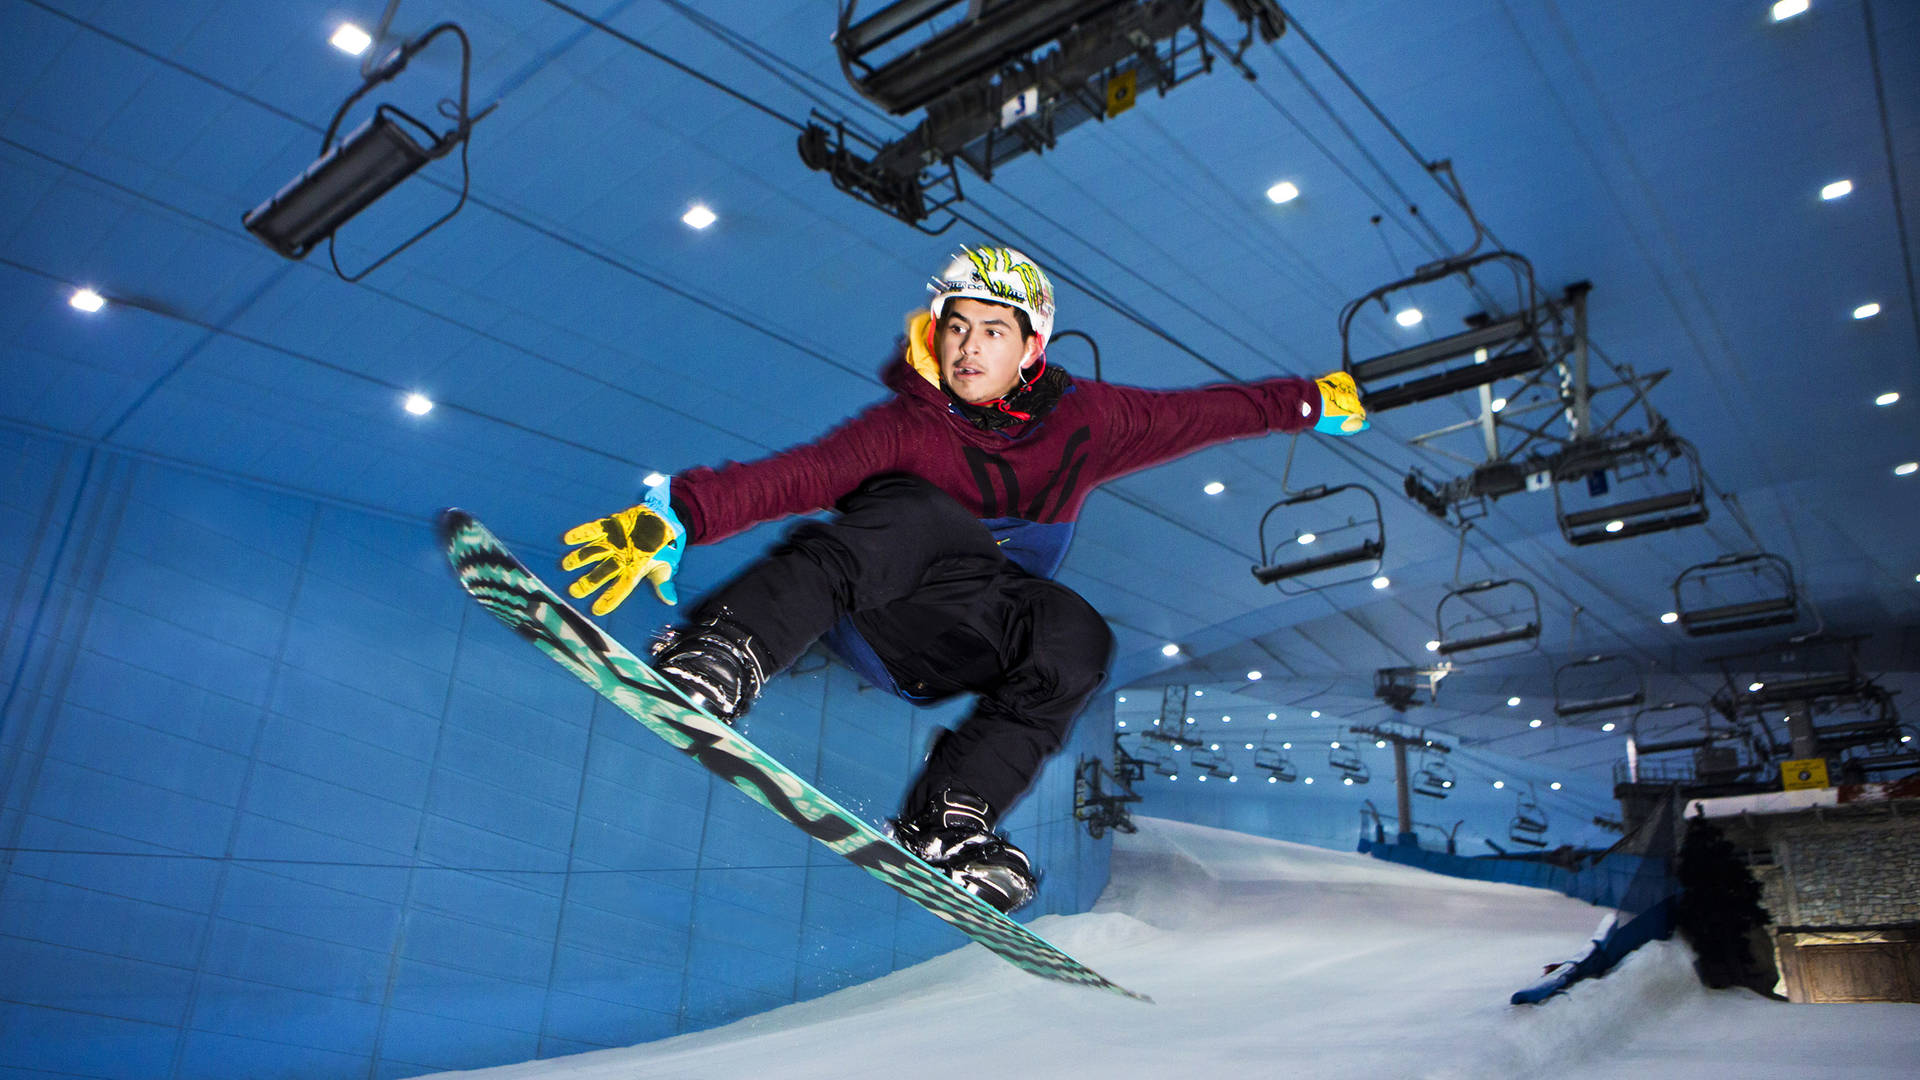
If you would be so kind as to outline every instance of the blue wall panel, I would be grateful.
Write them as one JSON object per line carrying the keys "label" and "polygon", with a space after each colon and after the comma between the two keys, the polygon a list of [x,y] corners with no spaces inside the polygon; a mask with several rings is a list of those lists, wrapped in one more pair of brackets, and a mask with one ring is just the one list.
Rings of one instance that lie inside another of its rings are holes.
{"label": "blue wall panel", "polygon": [[[21,464],[0,485],[0,671],[7,680],[0,757],[0,1074],[153,1077],[400,1077],[622,1045],[699,1029],[868,979],[963,944],[966,939],[696,767],[496,624],[453,586],[428,527],[0,429],[2,448]],[[754,739],[870,821],[889,817],[939,728],[964,716],[965,701],[917,711],[814,655],[771,683],[748,723]],[[1005,824],[1047,873],[1033,914],[1085,910],[1105,883],[1107,849],[1072,821],[1072,763],[1080,753],[1109,753],[1104,703]],[[641,599],[608,621],[611,631],[638,644],[663,612]]]}

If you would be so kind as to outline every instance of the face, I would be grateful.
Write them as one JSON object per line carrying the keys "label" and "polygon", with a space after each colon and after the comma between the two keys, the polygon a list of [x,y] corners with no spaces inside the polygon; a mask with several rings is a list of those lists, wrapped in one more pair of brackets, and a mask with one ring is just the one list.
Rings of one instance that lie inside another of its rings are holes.
{"label": "face", "polygon": [[1014,308],[967,298],[956,298],[947,303],[945,314],[936,325],[934,349],[945,385],[960,399],[973,405],[1003,397],[1017,385],[1021,370],[1034,362],[1039,339],[1023,339]]}

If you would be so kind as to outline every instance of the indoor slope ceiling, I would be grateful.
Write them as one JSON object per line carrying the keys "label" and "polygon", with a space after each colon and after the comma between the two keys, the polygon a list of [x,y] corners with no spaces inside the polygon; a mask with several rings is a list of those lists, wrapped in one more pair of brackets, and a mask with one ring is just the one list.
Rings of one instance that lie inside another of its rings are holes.
{"label": "indoor slope ceiling", "polygon": [[[1705,699],[1724,679],[1711,657],[1809,630],[1868,635],[1873,669],[1912,689],[1920,611],[1920,478],[1893,469],[1920,456],[1920,367],[1910,237],[1920,206],[1920,5],[1814,0],[1808,13],[1776,24],[1762,0],[1659,2],[1298,0],[1295,33],[1247,52],[1253,84],[1225,66],[980,180],[964,175],[963,222],[933,238],[856,203],[798,160],[795,127],[816,107],[883,134],[904,129],[851,94],[831,48],[832,2],[404,0],[396,34],[454,19],[473,39],[473,107],[499,103],[471,137],[471,192],[458,217],[355,285],[339,280],[322,254],[291,264],[246,234],[239,219],[312,161],[332,112],[358,83],[358,62],[326,42],[341,20],[377,25],[382,3],[0,0],[0,418],[14,426],[422,521],[445,504],[469,506],[522,546],[555,553],[564,527],[629,504],[644,474],[761,455],[810,438],[884,393],[876,375],[927,277],[957,244],[995,238],[1027,249],[1057,274],[1061,326],[1094,336],[1106,379],[1160,388],[1337,367],[1342,304],[1472,240],[1471,227],[1413,155],[1448,160],[1496,242],[1531,259],[1545,292],[1591,281],[1590,336],[1599,355],[1642,372],[1670,370],[1651,402],[1698,451],[1718,498],[1707,526],[1574,549],[1561,538],[1547,494],[1500,499],[1459,548],[1458,534],[1400,495],[1410,465],[1444,478],[1462,467],[1409,440],[1477,413],[1470,393],[1385,414],[1354,440],[1300,439],[1288,484],[1364,482],[1384,503],[1387,589],[1354,584],[1293,598],[1251,581],[1259,518],[1280,496],[1290,443],[1283,436],[1222,447],[1111,484],[1089,501],[1063,577],[1108,615],[1120,639],[1115,685],[1195,684],[1250,706],[1365,708],[1376,668],[1427,663],[1436,606],[1457,578],[1524,578],[1541,595],[1543,651],[1455,673],[1419,721],[1502,752],[1597,770],[1619,755],[1617,739],[1552,717],[1536,732],[1504,700],[1552,701],[1555,664],[1595,652],[1624,655],[1655,680],[1654,698]],[[1657,620],[1682,569],[1756,547],[1786,557],[1816,610],[1796,628],[1692,641]],[[443,159],[342,230],[341,263],[361,267],[454,202],[461,170]],[[1453,332],[1483,303],[1457,285],[1413,291],[1426,321],[1406,329],[1371,309],[1355,325],[1363,356]],[[439,44],[372,99],[402,101],[426,115],[458,82],[453,48]],[[687,558],[684,590],[709,588],[777,535],[771,526]],[[659,615],[643,602],[614,615],[615,632],[636,633]],[[1060,341],[1053,358],[1090,375],[1084,342]],[[65,303],[77,284],[109,298],[91,317]],[[679,220],[697,202],[719,216],[704,232]],[[409,391],[440,403],[424,418],[401,410]],[[1277,206],[1262,193],[1282,179],[1302,195]],[[1153,688],[1121,709],[1157,712]],[[1823,201],[1820,188],[1842,178],[1852,194]]]}

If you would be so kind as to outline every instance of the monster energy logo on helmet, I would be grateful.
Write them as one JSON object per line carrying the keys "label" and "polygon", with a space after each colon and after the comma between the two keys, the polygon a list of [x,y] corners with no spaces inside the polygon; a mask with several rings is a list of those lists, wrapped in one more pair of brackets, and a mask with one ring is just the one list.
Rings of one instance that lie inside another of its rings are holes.
{"label": "monster energy logo on helmet", "polygon": [[1053,290],[1049,279],[1032,260],[1017,250],[1004,247],[963,248],[928,286],[933,295],[929,308],[936,319],[941,317],[947,299],[962,297],[1011,305],[1025,312],[1043,348],[1053,326],[1055,309]]}

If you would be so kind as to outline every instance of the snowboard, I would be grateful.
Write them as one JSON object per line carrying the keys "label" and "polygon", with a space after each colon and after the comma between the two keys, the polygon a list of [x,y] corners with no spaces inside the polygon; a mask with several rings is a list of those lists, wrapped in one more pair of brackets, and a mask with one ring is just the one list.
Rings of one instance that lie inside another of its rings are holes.
{"label": "snowboard", "polygon": [[523,565],[495,535],[469,513],[450,508],[439,515],[439,531],[444,550],[462,587],[502,622],[646,728],[732,786],[1017,967],[1042,978],[1105,990],[1147,1002],[1152,998],[1118,986],[972,894],[942,872],[916,858],[875,827],[839,805],[731,727],[691,705],[654,670],[585,617]]}

